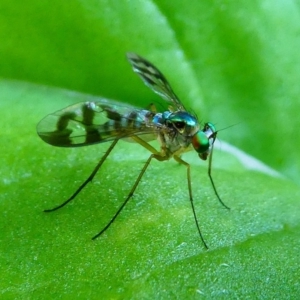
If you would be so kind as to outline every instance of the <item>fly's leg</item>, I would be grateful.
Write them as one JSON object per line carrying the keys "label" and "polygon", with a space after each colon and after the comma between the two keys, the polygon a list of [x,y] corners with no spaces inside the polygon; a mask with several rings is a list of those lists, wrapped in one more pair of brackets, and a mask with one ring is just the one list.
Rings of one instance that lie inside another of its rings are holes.
{"label": "fly's leg", "polygon": [[190,165],[179,157],[178,156],[174,156],[174,158],[177,162],[186,166],[187,168],[187,176],[189,195],[190,201],[192,208],[193,213],[197,229],[202,242],[203,242],[205,248],[208,249],[208,247],[205,241],[201,232],[200,228],[196,214],[194,204],[192,193],[191,180],[190,169]]}
{"label": "fly's leg", "polygon": [[151,161],[154,158],[160,161],[162,161],[167,159],[169,159],[158,154],[151,154],[141,171],[128,195],[126,199],[120,207],[113,217],[105,227],[97,234],[92,238],[93,240],[97,238],[105,232],[112,224],[121,212],[128,202],[132,197],[138,185],[141,180]]}
{"label": "fly's leg", "polygon": [[231,209],[221,200],[221,198],[218,193],[213,180],[211,173],[212,167],[211,169],[212,163],[212,159],[213,149],[212,147],[209,157],[208,171],[208,175],[210,179],[211,183],[213,187],[213,189],[218,200],[222,205],[224,207],[229,210]]}
{"label": "fly's leg", "polygon": [[47,209],[43,211],[45,212],[52,212],[59,209],[63,207],[75,198],[81,191],[94,177],[106,159],[117,143],[118,141],[118,139],[116,139],[110,146],[103,157],[101,159],[90,175],[81,185],[75,192],[71,197],[61,204],[51,209]]}

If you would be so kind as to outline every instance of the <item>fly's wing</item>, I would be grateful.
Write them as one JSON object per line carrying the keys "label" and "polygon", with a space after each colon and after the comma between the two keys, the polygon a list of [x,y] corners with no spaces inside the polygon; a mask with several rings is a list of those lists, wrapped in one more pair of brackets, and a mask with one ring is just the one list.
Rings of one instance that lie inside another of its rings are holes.
{"label": "fly's wing", "polygon": [[64,147],[74,147],[94,144],[127,137],[134,135],[147,134],[153,135],[152,140],[156,137],[155,133],[156,125],[152,123],[153,112],[136,108],[135,107],[104,99],[92,102],[84,102],[73,105],[49,115],[42,119],[37,126],[38,135],[47,143],[55,146]]}
{"label": "fly's wing", "polygon": [[185,107],[183,105],[173,91],[170,85],[164,76],[155,66],[145,59],[138,55],[134,53],[127,53],[127,58],[132,66],[134,71],[139,75],[146,85],[152,89],[156,93],[162,97],[165,100],[175,106],[177,110],[186,111]]}

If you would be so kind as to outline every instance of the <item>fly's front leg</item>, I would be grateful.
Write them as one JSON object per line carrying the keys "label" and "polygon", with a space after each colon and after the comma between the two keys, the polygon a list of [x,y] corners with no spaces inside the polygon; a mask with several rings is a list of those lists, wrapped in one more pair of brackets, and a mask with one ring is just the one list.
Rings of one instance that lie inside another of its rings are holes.
{"label": "fly's front leg", "polygon": [[[154,158],[160,161],[166,160],[168,158],[163,157],[159,154],[151,154],[150,156],[143,167],[132,188],[129,193],[126,199],[118,210],[113,217],[105,227],[97,234],[92,238],[93,240],[95,239],[104,233],[112,224],[121,212],[128,202],[132,197],[133,196],[136,189],[143,176],[149,165],[152,159]],[[152,146],[148,144],[151,148]],[[154,148],[153,149],[156,151]]]}
{"label": "fly's front leg", "polygon": [[212,147],[211,152],[209,156],[208,171],[208,175],[210,179],[213,189],[218,200],[222,205],[224,207],[229,210],[231,209],[221,200],[221,198],[218,193],[213,180],[211,173],[212,160],[213,150],[213,144]]}
{"label": "fly's front leg", "polygon": [[106,159],[117,143],[118,141],[118,139],[116,139],[110,146],[103,157],[101,159],[90,175],[81,185],[75,192],[71,197],[61,204],[51,209],[47,209],[43,211],[45,212],[52,212],[59,209],[63,207],[75,198],[81,191],[94,177]]}
{"label": "fly's front leg", "polygon": [[190,201],[192,208],[193,213],[198,232],[203,243],[206,249],[208,249],[208,247],[202,235],[198,221],[195,210],[192,193],[191,180],[190,169],[190,165],[179,157],[180,156],[174,156],[174,158],[177,162],[186,166],[187,168],[187,176],[189,195]]}

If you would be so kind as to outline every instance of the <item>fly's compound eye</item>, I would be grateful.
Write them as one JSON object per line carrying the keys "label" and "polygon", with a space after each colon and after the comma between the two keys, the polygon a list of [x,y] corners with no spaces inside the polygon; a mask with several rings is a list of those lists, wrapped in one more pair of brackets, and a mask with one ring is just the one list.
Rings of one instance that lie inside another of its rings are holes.
{"label": "fly's compound eye", "polygon": [[195,150],[200,154],[206,153],[209,149],[210,146],[209,139],[203,131],[198,131],[192,138],[192,144]]}
{"label": "fly's compound eye", "polygon": [[203,130],[199,131],[193,136],[192,141],[194,148],[197,151],[199,156],[202,160],[206,160],[212,148],[212,146],[216,138],[217,132],[214,125],[211,123],[206,123],[204,126]]}

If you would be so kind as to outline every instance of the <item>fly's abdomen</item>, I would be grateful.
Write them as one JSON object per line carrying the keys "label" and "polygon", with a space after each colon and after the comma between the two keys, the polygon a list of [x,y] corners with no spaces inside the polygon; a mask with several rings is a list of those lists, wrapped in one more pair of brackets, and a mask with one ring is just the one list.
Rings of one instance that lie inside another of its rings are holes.
{"label": "fly's abdomen", "polygon": [[105,142],[111,140],[123,138],[131,135],[152,132],[154,127],[152,121],[154,113],[147,110],[141,110],[128,105],[122,104],[104,99],[100,101],[79,103],[62,110],[54,113],[47,116],[38,124],[37,129],[39,136],[47,143],[55,146],[64,147],[74,147],[88,145]]}

